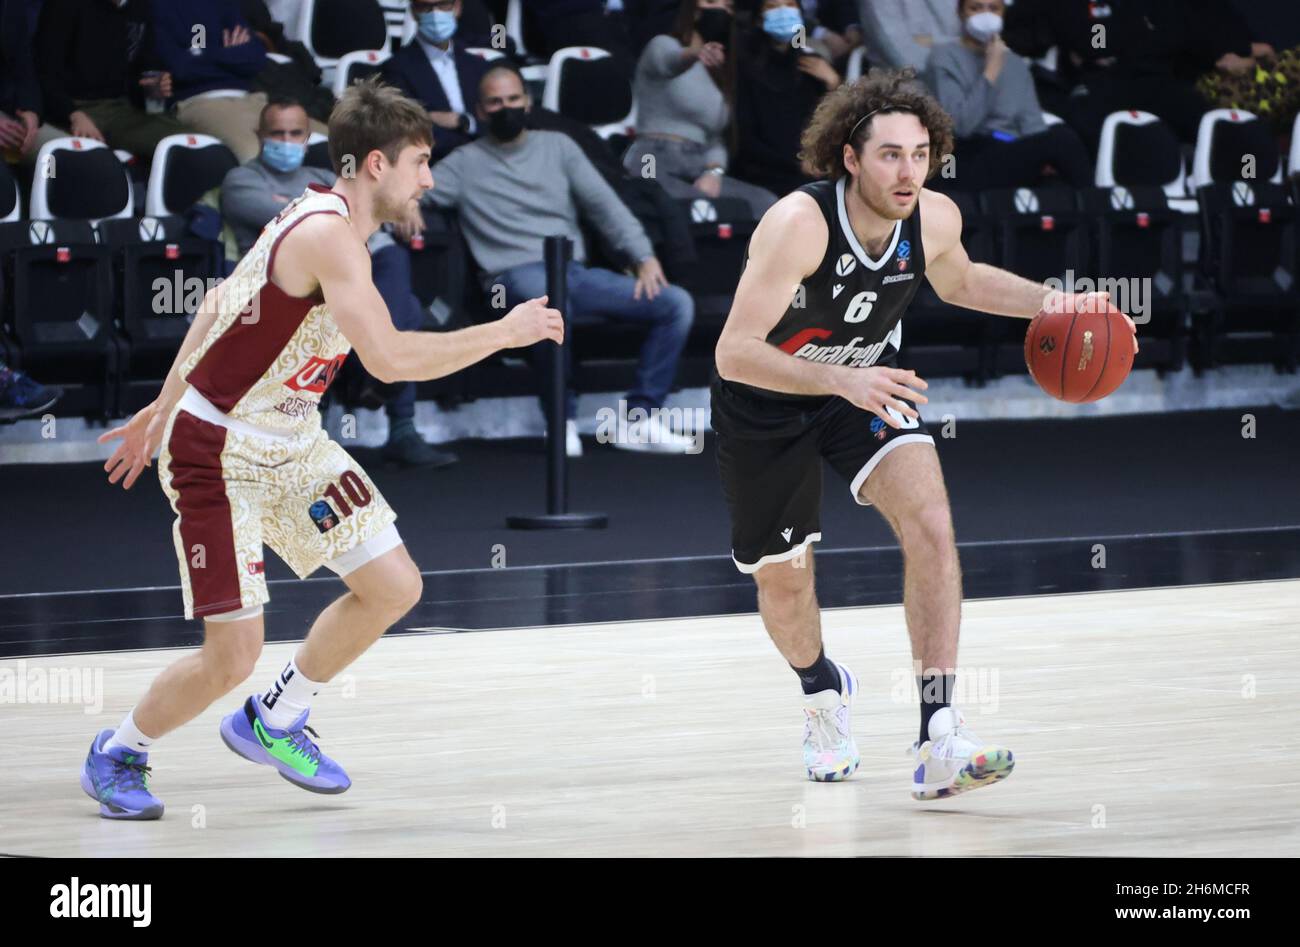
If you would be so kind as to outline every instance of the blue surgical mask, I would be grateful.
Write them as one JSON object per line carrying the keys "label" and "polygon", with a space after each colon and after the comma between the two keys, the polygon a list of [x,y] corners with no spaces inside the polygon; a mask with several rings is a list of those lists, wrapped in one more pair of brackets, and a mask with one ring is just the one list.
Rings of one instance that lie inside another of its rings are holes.
{"label": "blue surgical mask", "polygon": [[306,152],[306,145],[302,143],[292,142],[275,139],[268,139],[263,142],[261,157],[264,163],[277,172],[286,173],[296,170],[303,164]]}
{"label": "blue surgical mask", "polygon": [[793,7],[780,7],[763,12],[762,29],[775,39],[785,42],[792,40],[804,24],[800,11]]}
{"label": "blue surgical mask", "polygon": [[447,41],[455,34],[457,27],[457,19],[453,13],[437,10],[419,14],[417,18],[418,31],[420,36],[427,41],[433,43],[441,43]]}

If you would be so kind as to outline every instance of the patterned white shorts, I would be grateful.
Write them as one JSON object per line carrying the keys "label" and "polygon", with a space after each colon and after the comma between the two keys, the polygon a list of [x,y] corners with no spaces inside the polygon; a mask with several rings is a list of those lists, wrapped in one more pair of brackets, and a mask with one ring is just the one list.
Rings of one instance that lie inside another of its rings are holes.
{"label": "patterned white shorts", "polygon": [[172,533],[179,562],[186,619],[256,608],[269,600],[263,555],[264,542],[302,579],[324,565],[342,576],[402,543],[394,525],[396,516],[365,471],[317,423],[299,435],[276,435],[229,419],[190,388],[168,420],[159,457],[159,479],[176,515]]}

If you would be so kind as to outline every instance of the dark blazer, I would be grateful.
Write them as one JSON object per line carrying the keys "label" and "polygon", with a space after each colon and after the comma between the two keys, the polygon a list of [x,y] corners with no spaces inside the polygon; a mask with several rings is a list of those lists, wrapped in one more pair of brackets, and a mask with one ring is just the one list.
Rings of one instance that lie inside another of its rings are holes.
{"label": "dark blazer", "polygon": [[[382,67],[383,79],[423,105],[428,111],[449,111],[450,104],[419,40],[415,38],[397,51]],[[466,113],[475,118],[479,83],[491,65],[478,55],[467,53],[462,43],[453,37],[452,50],[458,79]],[[477,134],[464,134],[457,130],[433,127],[434,147],[432,157],[433,164],[460,146],[474,139]]]}

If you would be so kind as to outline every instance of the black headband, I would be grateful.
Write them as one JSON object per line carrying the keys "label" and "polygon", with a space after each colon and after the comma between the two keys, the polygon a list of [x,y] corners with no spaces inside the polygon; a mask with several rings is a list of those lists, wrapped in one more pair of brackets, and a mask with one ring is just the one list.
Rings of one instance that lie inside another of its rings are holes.
{"label": "black headband", "polygon": [[874,115],[881,112],[888,113],[900,112],[910,114],[916,114],[911,109],[901,106],[884,106],[867,113],[858,120],[853,127],[845,140],[845,144],[851,144],[852,140],[858,129],[862,124]]}

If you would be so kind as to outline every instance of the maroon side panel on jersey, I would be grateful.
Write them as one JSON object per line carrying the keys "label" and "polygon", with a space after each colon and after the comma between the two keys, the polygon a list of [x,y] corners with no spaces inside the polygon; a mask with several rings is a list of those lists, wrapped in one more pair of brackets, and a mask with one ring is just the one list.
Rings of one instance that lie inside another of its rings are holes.
{"label": "maroon side panel on jersey", "polygon": [[313,211],[302,216],[278,236],[268,256],[267,280],[256,296],[250,313],[241,314],[207,350],[186,379],[207,400],[224,413],[229,413],[273,364],[311,309],[322,301],[319,292],[311,297],[291,297],[272,281],[271,276],[276,251],[281,240],[303,220],[318,213],[337,213],[333,211]]}
{"label": "maroon side panel on jersey", "polygon": [[[230,504],[226,494],[221,457],[227,434],[225,428],[197,418],[182,410],[176,416],[169,441],[171,488],[179,495],[176,504],[186,568],[189,575],[195,617],[236,610],[242,606]],[[195,545],[202,546],[201,568],[195,565]]]}

